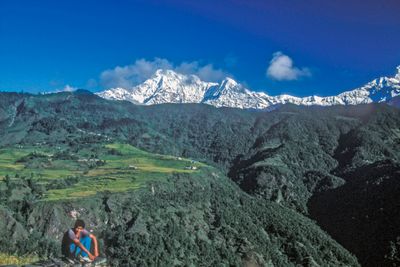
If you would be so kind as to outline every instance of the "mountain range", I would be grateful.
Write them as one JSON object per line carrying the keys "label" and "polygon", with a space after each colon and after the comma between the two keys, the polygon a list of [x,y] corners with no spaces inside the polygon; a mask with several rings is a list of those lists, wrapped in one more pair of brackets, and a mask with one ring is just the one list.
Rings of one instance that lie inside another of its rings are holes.
{"label": "mountain range", "polygon": [[[59,244],[62,232],[74,223],[69,212],[84,209],[87,224],[96,226],[94,231],[103,242],[104,252],[112,266],[172,266],[176,265],[215,266],[222,262],[228,266],[348,266],[400,266],[400,218],[398,210],[400,183],[400,110],[384,103],[352,105],[318,106],[280,105],[272,111],[231,108],[217,108],[211,105],[189,104],[136,105],[126,101],[110,101],[84,90],[48,94],[0,93],[0,236],[0,253],[23,255],[34,253],[51,257],[60,253]],[[137,169],[119,164],[140,164],[138,153],[133,160],[123,158],[140,150],[146,151],[147,161]],[[199,168],[199,172],[191,174],[181,164],[187,159],[193,164],[202,163],[212,169]],[[175,160],[171,163],[149,168],[159,158]],[[64,198],[92,192],[84,201]],[[154,178],[141,170],[165,172]],[[97,193],[88,189],[87,184],[95,186]],[[132,189],[141,180],[143,187]],[[115,186],[124,191],[111,191]]]}
{"label": "mountain range", "polygon": [[203,103],[212,105],[218,107],[229,107],[245,109],[265,109],[273,107],[280,104],[284,104],[288,103],[307,106],[316,105],[322,106],[343,105],[353,105],[370,103],[375,102],[387,102],[392,103],[395,98],[400,95],[400,66],[398,66],[396,73],[393,77],[382,77],[375,79],[360,87],[352,90],[346,91],[335,96],[331,96],[321,97],[316,95],[305,97],[297,97],[285,94],[276,96],[271,96],[263,92],[259,92],[248,89],[243,85],[228,77],[219,83],[202,81],[198,76],[181,74],[169,69],[159,69],[148,79],[142,83],[131,88],[112,88],[96,93],[101,97],[112,100],[126,100],[136,104],[146,105],[150,105],[166,103]]}

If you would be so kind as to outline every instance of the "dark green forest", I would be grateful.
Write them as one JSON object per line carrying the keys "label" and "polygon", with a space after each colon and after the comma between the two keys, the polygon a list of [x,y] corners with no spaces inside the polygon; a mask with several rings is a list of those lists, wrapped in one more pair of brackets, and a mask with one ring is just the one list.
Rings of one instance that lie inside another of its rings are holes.
{"label": "dark green forest", "polygon": [[[34,253],[47,257],[58,256],[61,234],[74,223],[68,212],[81,209],[81,213],[101,239],[103,252],[114,266],[359,266],[398,266],[400,262],[399,200],[400,110],[385,104],[370,104],[354,106],[302,107],[291,105],[277,106],[273,111],[261,111],[219,108],[201,104],[166,104],[151,106],[141,106],[122,101],[107,101],[87,91],[80,90],[71,93],[36,95],[13,93],[0,93],[0,148],[39,147],[59,151],[51,156],[51,161],[63,160],[83,171],[78,175],[70,175],[45,183],[35,174],[22,176],[20,171],[1,171],[0,194],[0,229],[1,233],[0,252],[22,255]],[[148,152],[192,159],[208,166],[196,174],[169,173],[162,179],[145,181],[140,188],[122,192],[101,191],[94,195],[73,199],[47,200],[46,196],[53,190],[67,190],[90,176],[91,171],[109,166],[107,160],[101,161],[102,156],[121,152],[104,150],[101,145],[115,142],[129,144]],[[33,152],[9,164],[24,164],[25,168],[46,168],[49,156]],[[76,155],[85,155],[97,164],[78,165]]]}

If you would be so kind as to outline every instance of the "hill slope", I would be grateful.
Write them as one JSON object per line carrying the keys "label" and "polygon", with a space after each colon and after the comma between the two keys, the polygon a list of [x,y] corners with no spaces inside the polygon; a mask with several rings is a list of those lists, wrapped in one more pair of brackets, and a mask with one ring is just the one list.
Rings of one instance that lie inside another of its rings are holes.
{"label": "hill slope", "polygon": [[[95,144],[101,142],[119,142],[128,143],[151,152],[170,154],[176,157],[190,157],[204,162],[220,169],[239,185],[240,189],[251,195],[250,199],[257,199],[257,205],[269,205],[286,210],[290,207],[296,216],[302,216],[294,211],[314,216],[328,232],[331,228],[323,222],[335,221],[316,216],[307,204],[316,197],[345,187],[362,172],[371,173],[375,167],[379,169],[379,162],[390,159],[394,165],[399,161],[400,141],[400,111],[385,104],[370,104],[354,106],[316,107],[300,107],[292,105],[284,105],[271,112],[245,110],[226,108],[216,108],[209,105],[197,104],[170,104],[147,106],[139,106],[123,101],[108,101],[86,91],[79,91],[72,93],[63,93],[40,96],[15,94],[2,94],[0,106],[2,115],[0,120],[1,134],[0,142],[3,146],[36,144],[74,148],[89,144]],[[358,248],[341,243],[359,256],[362,263],[366,260],[362,257],[373,250],[363,242],[355,243]],[[396,237],[392,232],[380,229],[382,235],[388,234],[390,237],[385,244],[397,244]],[[376,262],[384,263],[384,255],[379,254]],[[363,235],[368,235],[373,228],[364,228]],[[344,210],[342,215],[348,219],[350,213]],[[390,221],[392,214],[386,214],[385,218]],[[364,250],[366,254],[357,253]],[[387,196],[382,194],[383,200]],[[336,215],[332,213],[324,216]],[[330,203],[328,198],[326,205]]]}
{"label": "hill slope", "polygon": [[[200,163],[190,163],[198,166],[198,170],[186,170],[187,160],[141,152],[122,144],[107,144],[105,150],[97,144],[88,144],[84,138],[68,149],[79,148],[76,154],[64,149],[60,155],[44,156],[44,151],[51,152],[51,148],[36,147],[36,154],[23,155],[23,150],[16,162],[22,162],[26,168],[9,170],[4,182],[0,182],[0,233],[3,237],[0,242],[0,252],[25,254],[36,253],[42,257],[59,255],[62,235],[73,224],[76,217],[84,218],[88,226],[102,241],[102,251],[109,259],[111,266],[180,266],[184,265],[213,266],[220,264],[235,266],[251,265],[256,266],[294,266],[298,265],[357,266],[356,260],[309,219],[289,209],[251,197],[243,192],[231,181],[217,170]],[[81,165],[77,170],[83,170],[82,174],[76,173],[79,179],[69,176],[62,178],[45,176],[46,172],[51,170],[58,159],[63,165],[81,161],[72,156],[82,156],[87,151],[96,154],[96,159],[107,159],[99,166],[92,166],[87,173]],[[135,161],[137,169],[126,169],[127,155],[130,162]],[[23,176],[27,168],[34,174],[29,177]],[[14,155],[19,153],[3,150],[1,154]],[[50,164],[46,157],[53,157]],[[142,171],[146,175],[140,179]],[[89,193],[95,189],[97,194]]]}

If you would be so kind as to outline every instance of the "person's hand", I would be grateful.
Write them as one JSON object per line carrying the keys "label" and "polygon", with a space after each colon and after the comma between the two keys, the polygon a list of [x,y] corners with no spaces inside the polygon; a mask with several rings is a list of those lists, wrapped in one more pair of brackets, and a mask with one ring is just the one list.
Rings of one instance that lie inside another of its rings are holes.
{"label": "person's hand", "polygon": [[99,255],[99,254],[96,250],[94,256],[96,259]]}
{"label": "person's hand", "polygon": [[95,260],[96,256],[95,256],[90,253],[88,255],[90,260],[93,260],[91,261]]}

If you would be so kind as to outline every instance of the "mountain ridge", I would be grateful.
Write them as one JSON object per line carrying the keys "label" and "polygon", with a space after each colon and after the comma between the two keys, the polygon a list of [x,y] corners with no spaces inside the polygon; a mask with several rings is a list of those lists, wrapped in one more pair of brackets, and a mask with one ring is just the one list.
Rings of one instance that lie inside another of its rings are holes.
{"label": "mountain ridge", "polygon": [[144,82],[129,89],[120,87],[107,89],[96,94],[104,98],[112,100],[126,100],[136,104],[146,105],[150,105],[166,103],[203,103],[219,107],[229,107],[245,109],[266,109],[276,105],[288,103],[307,106],[314,105],[326,106],[339,105],[353,105],[370,103],[375,102],[388,102],[393,98],[400,95],[400,66],[398,66],[396,74],[392,77],[381,77],[373,80],[360,87],[346,91],[335,96],[330,96],[322,97],[315,95],[304,97],[298,97],[285,94],[275,96],[271,96],[263,92],[252,91],[231,78],[227,77],[219,83],[203,81],[195,75],[186,75],[167,69],[159,69],[148,79]]}

